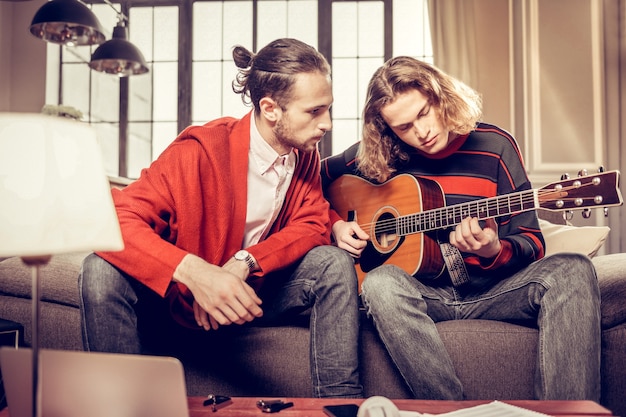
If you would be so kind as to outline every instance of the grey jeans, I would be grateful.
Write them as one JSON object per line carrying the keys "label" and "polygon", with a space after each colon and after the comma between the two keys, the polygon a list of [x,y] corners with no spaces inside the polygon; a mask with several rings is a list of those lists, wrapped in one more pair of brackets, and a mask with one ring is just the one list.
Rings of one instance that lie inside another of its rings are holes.
{"label": "grey jeans", "polygon": [[384,265],[369,272],[362,285],[362,300],[387,350],[416,398],[463,400],[463,389],[435,326],[438,321],[465,319],[481,319],[505,321],[533,321],[539,327],[539,344],[534,388],[536,399],[585,400],[600,401],[600,298],[596,275],[592,263],[586,256],[575,254],[557,254],[537,261],[518,273],[502,280],[474,279],[466,286],[458,288],[433,281],[420,281],[394,266]]}
{"label": "grey jeans", "polygon": [[[321,246],[313,249],[307,253],[298,265],[268,279],[268,285],[258,293],[263,301],[264,317],[252,323],[265,325],[283,322],[290,317],[305,312],[310,313],[309,325],[311,334],[310,351],[310,360],[313,397],[363,397],[358,370],[359,304],[356,274],[352,258],[344,251],[332,246]],[[176,325],[169,315],[169,307],[158,295],[93,253],[83,263],[79,279],[83,340],[85,350],[124,353],[150,353],[156,349],[176,354],[176,346],[182,346],[180,337],[194,337],[199,333],[218,342],[222,327],[216,331],[188,330]],[[167,336],[171,332],[177,333],[175,337]]]}

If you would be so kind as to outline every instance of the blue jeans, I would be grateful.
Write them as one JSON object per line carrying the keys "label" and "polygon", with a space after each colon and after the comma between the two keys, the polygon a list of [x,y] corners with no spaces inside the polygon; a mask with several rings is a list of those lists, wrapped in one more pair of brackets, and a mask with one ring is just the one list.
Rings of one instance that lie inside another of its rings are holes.
{"label": "blue jeans", "polygon": [[[252,323],[263,325],[279,324],[302,313],[310,314],[309,325],[311,337],[310,344],[310,367],[314,397],[333,397],[356,398],[363,396],[358,370],[359,302],[356,274],[352,258],[343,250],[332,246],[322,246],[311,249],[295,267],[267,277],[266,286],[259,291],[264,315]],[[185,333],[201,334],[218,341],[220,333],[235,325],[221,327],[216,331],[188,330],[176,324],[169,315],[169,307],[163,299],[133,278],[123,273],[93,253],[83,263],[79,279],[83,341],[85,350],[122,353],[152,353],[155,345],[160,352],[176,353],[176,348],[182,346],[179,335]],[[171,331],[178,333],[176,338],[166,336]]]}
{"label": "blue jeans", "polygon": [[439,321],[465,319],[481,319],[505,321],[531,321],[537,324],[539,331],[539,342],[534,391],[537,399],[586,400],[600,401],[600,306],[599,290],[593,265],[587,257],[576,254],[557,254],[537,261],[518,273],[501,280],[472,277],[471,282],[465,286],[456,288],[444,282],[449,280],[420,281],[394,266],[384,265],[370,271],[363,282],[361,295],[363,303],[391,357],[416,398],[443,400],[463,400],[463,388],[434,324]]}

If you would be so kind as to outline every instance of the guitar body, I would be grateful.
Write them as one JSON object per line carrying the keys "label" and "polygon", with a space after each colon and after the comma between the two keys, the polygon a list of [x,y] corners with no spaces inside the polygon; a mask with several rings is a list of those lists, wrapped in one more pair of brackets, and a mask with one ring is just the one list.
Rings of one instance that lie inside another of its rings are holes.
{"label": "guitar body", "polygon": [[442,189],[436,182],[408,174],[401,174],[382,184],[373,184],[366,180],[354,175],[343,175],[332,183],[327,190],[327,196],[333,209],[346,221],[356,221],[370,236],[370,241],[356,264],[359,287],[368,271],[387,263],[398,266],[410,274],[434,278],[440,275],[445,268],[440,248],[435,236],[436,232],[410,234],[401,236],[396,233],[396,219],[402,216],[444,206],[445,202]]}
{"label": "guitar body", "polygon": [[455,226],[468,216],[482,220],[541,208],[554,211],[567,211],[623,205],[623,201],[619,186],[620,171],[601,172],[552,183],[538,189],[525,190],[450,206],[446,206],[443,191],[437,182],[407,174],[401,174],[382,184],[374,184],[355,175],[342,175],[328,187],[326,195],[331,205],[344,220],[357,222],[371,238],[356,265],[360,286],[367,272],[386,263],[396,265],[411,275],[418,275],[422,278],[436,278],[444,271],[445,265],[436,234],[441,230],[445,230]]}

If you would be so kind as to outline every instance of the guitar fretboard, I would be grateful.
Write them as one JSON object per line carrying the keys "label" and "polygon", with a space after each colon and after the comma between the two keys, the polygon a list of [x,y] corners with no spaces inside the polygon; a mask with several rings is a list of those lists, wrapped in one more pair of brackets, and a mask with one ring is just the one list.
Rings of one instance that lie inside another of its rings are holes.
{"label": "guitar fretboard", "polygon": [[537,196],[537,190],[533,189],[506,195],[429,210],[413,214],[401,216],[395,219],[385,221],[388,225],[378,224],[377,232],[389,232],[390,230],[382,230],[378,227],[395,229],[395,233],[399,235],[406,235],[426,232],[439,229],[444,229],[459,224],[464,218],[474,217],[480,220],[533,210],[539,207]]}

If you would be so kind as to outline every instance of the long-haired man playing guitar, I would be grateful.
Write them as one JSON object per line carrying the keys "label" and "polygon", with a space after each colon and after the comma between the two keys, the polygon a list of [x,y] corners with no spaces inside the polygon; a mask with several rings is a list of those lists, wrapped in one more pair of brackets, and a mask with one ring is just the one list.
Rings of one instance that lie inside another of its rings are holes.
{"label": "long-haired man playing guitar", "polygon": [[[393,249],[399,237],[382,226],[370,227],[362,223],[365,218],[347,219],[331,209],[335,244],[351,253],[361,265],[370,260],[364,251],[373,240],[391,260],[368,270],[361,285],[361,299],[391,357],[416,398],[458,400],[464,399],[463,388],[435,326],[440,320],[479,319],[534,322],[540,330],[534,394],[537,399],[585,399],[598,401],[600,393],[600,324],[599,291],[593,265],[585,255],[565,253],[544,257],[545,245],[535,210],[480,219],[469,214],[457,224],[434,236],[423,237],[436,241],[440,249],[438,253],[414,253],[414,257],[424,256],[424,263],[436,257],[444,260],[442,271],[434,277],[406,270],[393,263],[393,250],[385,253],[386,244]],[[376,187],[392,181],[403,173],[434,181],[440,186],[447,206],[529,190],[531,187],[516,140],[506,131],[479,121],[482,116],[480,96],[466,85],[430,65],[408,57],[398,57],[390,60],[377,70],[370,81],[363,116],[363,138],[341,154],[325,159],[322,164],[322,178],[327,196],[335,181],[349,173],[365,179]],[[382,202],[381,209],[392,211],[395,198]],[[425,201],[429,195],[422,195],[415,204]],[[341,194],[346,195],[349,189],[343,187]],[[446,220],[436,217],[431,223]]]}

